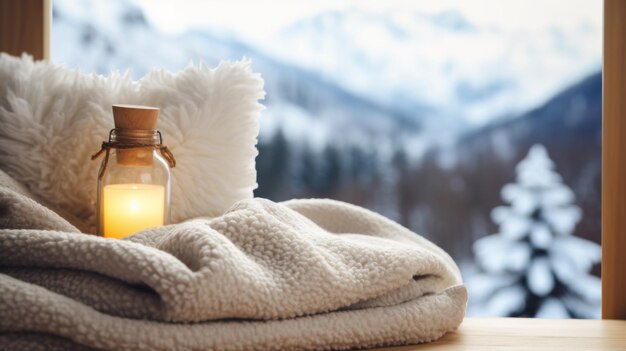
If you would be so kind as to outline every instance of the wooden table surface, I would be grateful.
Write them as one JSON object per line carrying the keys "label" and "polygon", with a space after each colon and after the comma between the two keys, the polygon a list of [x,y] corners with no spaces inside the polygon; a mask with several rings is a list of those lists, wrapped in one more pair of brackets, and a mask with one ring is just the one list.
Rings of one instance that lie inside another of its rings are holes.
{"label": "wooden table surface", "polygon": [[626,351],[626,320],[554,320],[515,318],[466,318],[458,330],[449,333],[439,340],[432,343],[399,347],[375,349],[381,351],[417,351],[446,350],[455,351],[459,350],[470,351],[501,350],[589,350],[593,351],[616,350]]}

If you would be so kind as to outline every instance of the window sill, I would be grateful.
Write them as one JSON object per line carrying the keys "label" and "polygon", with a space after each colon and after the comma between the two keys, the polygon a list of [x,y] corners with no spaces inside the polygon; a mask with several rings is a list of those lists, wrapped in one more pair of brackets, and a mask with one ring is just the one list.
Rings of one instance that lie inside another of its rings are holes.
{"label": "window sill", "polygon": [[390,348],[376,349],[380,351],[393,351],[462,350],[466,351],[503,350],[591,350],[599,351],[608,350],[626,350],[626,320],[553,320],[518,318],[466,318],[457,330],[449,333],[436,342],[424,344]]}

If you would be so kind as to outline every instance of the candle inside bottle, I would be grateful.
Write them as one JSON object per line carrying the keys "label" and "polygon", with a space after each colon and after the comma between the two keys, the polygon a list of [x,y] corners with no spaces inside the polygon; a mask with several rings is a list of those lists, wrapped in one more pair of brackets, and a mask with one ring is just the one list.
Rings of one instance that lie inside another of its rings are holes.
{"label": "candle inside bottle", "polygon": [[164,211],[165,187],[161,185],[141,184],[111,184],[103,187],[102,192],[102,197],[103,233],[105,237],[116,238],[120,238],[144,229],[164,225]]}

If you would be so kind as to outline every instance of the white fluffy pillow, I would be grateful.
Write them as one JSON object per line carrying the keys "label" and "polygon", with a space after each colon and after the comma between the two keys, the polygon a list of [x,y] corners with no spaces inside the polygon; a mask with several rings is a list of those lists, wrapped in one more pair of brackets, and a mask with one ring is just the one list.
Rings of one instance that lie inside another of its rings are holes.
{"label": "white fluffy pillow", "polygon": [[127,74],[113,74],[109,76],[87,75],[60,65],[43,62],[35,62],[28,55],[21,58],[0,54],[0,168],[17,180],[21,181],[34,194],[62,213],[67,213],[77,221],[76,225],[93,232],[95,228],[95,211],[97,172],[101,160],[91,161],[89,156],[99,149],[113,125],[111,104],[149,105],[161,108],[158,128],[163,134],[164,142],[175,155],[177,166],[173,169],[171,206],[173,223],[194,217],[219,215],[238,200],[252,197],[256,182],[255,158],[257,154],[256,141],[259,129],[258,119],[263,106],[257,102],[264,97],[263,81],[260,75],[252,73],[249,61],[223,62],[213,70],[204,65],[191,66],[176,75],[159,69],[136,82]]}

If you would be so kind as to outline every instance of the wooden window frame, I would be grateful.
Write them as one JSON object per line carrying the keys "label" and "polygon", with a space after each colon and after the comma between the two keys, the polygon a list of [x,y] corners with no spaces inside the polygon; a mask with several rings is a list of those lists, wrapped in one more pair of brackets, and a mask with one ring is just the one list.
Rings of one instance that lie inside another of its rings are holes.
{"label": "wooden window frame", "polygon": [[23,53],[27,53],[33,56],[37,60],[50,60],[50,35],[52,15],[52,11],[51,0],[0,0],[0,52],[5,52],[15,56],[19,56]]}
{"label": "wooden window frame", "polygon": [[602,165],[602,222],[601,226],[602,256],[602,319],[626,319],[626,153],[626,1],[616,0],[604,0],[603,65],[602,69],[603,89]]}
{"label": "wooden window frame", "polygon": [[[604,0],[603,64],[603,127],[602,150],[602,287],[602,319],[626,319],[626,232],[626,164],[626,69],[626,1],[618,0]],[[50,60],[50,41],[52,13],[50,0],[0,0],[0,51],[18,55],[24,52],[31,54],[36,60]]]}

